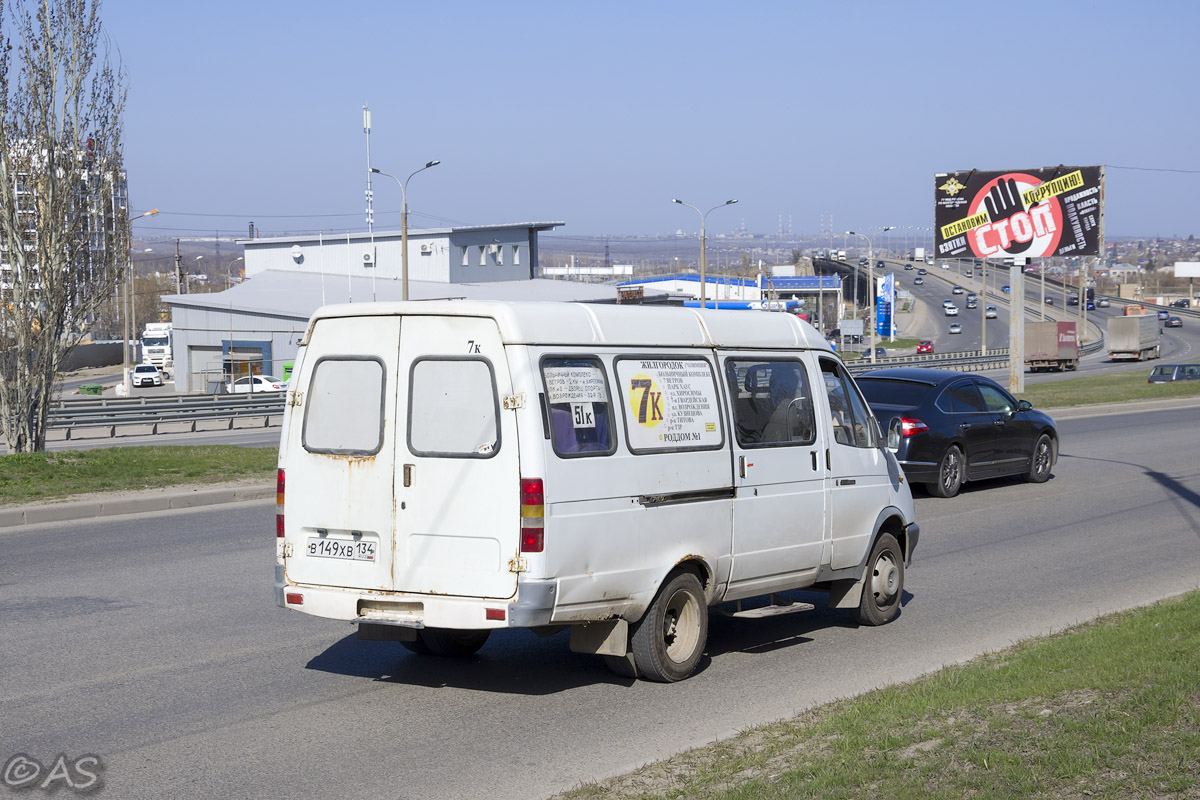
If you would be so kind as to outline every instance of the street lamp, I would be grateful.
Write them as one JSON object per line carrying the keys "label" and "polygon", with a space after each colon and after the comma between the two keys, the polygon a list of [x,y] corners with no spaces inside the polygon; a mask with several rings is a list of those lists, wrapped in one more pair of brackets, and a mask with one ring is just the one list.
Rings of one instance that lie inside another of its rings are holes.
{"label": "street lamp", "polygon": [[402,193],[402,300],[409,300],[408,274],[408,209],[406,197],[407,182],[414,176],[420,172],[441,164],[440,160],[434,160],[428,162],[422,167],[412,173],[402,182],[395,176],[372,167],[370,172],[391,178],[400,186]]}
{"label": "street lamp", "polygon": [[[123,370],[123,388],[126,398],[131,394],[130,355],[131,301],[132,297],[131,287],[132,277],[132,254],[130,253],[127,262],[127,268],[125,284],[124,323]],[[152,210],[128,219],[129,237],[131,242],[133,237],[132,228],[132,223],[139,219],[159,214],[158,208]]]}
{"label": "street lamp", "polygon": [[244,261],[244,257],[237,257],[228,264],[227,281],[227,288],[231,288],[232,284],[232,272],[235,264],[240,261]]}
{"label": "street lamp", "polygon": [[706,245],[706,221],[707,215],[718,208],[738,203],[737,199],[728,200],[703,212],[698,208],[678,199],[673,199],[672,202],[691,208],[699,214],[701,219],[700,238],[700,296],[701,308],[706,308],[706,278],[707,268]]}
{"label": "street lamp", "polygon": [[[867,240],[868,248],[868,290],[869,298],[867,314],[867,321],[870,332],[869,351],[870,362],[875,364],[876,331],[872,317],[875,313],[876,301],[876,294],[874,280],[874,273],[873,246],[870,238],[865,234],[847,230],[846,235],[860,236]],[[881,233],[892,230],[896,226],[889,226],[881,229]]]}

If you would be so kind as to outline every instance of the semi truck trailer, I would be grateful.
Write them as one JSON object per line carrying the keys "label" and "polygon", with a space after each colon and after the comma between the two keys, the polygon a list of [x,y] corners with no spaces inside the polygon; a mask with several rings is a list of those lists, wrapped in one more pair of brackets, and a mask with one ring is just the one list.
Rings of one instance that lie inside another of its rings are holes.
{"label": "semi truck trailer", "polygon": [[1110,360],[1146,360],[1160,357],[1159,324],[1156,316],[1144,314],[1109,318],[1106,337]]}

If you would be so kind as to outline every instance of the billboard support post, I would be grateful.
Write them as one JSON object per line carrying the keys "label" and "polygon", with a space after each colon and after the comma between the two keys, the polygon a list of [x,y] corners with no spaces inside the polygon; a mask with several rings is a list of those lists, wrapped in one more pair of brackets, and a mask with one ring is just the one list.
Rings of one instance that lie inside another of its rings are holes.
{"label": "billboard support post", "polygon": [[1010,270],[1010,278],[1009,282],[1014,301],[1010,303],[1009,350],[1009,391],[1014,394],[1024,393],[1024,340],[1025,320],[1024,297],[1024,274],[1022,266],[1012,266]]}

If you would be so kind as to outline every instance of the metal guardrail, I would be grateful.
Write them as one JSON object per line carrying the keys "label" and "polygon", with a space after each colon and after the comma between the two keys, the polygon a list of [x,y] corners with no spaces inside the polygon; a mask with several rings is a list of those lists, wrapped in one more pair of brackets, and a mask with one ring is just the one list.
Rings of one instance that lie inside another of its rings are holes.
{"label": "metal guardrail", "polygon": [[150,425],[152,434],[158,434],[158,425],[172,423],[190,424],[190,432],[196,432],[196,422],[204,420],[228,420],[229,430],[237,419],[262,418],[264,427],[269,426],[271,417],[283,416],[285,392],[264,393],[241,395],[184,395],[162,398],[74,399],[56,401],[49,410],[48,428],[52,430],[64,430],[66,441],[71,439],[73,431],[84,428],[109,428],[109,437],[114,437],[119,426]]}
{"label": "metal guardrail", "polygon": [[965,371],[1002,367],[1007,367],[1009,360],[1009,349],[998,349],[985,351],[970,351],[952,354],[947,353],[884,358],[876,360],[873,364],[865,359],[845,362],[848,371],[855,375],[874,369],[902,367],[919,367]]}

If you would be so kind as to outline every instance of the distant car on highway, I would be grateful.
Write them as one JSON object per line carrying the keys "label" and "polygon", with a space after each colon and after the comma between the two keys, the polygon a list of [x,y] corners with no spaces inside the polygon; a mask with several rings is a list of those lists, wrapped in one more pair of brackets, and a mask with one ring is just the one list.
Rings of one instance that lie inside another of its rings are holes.
{"label": "distant car on highway", "polygon": [[964,290],[962,286],[956,285],[952,289],[952,294],[963,294]]}
{"label": "distant car on highway", "polygon": [[949,299],[944,299],[943,302],[943,308],[949,307],[953,305],[955,305],[954,304],[953,300]]}
{"label": "distant car on highway", "polygon": [[944,307],[944,316],[958,316],[960,310],[954,305],[953,304]]}
{"label": "distant car on highway", "polygon": [[1164,309],[1157,309],[1157,318],[1160,320],[1167,320],[1170,316],[1169,312]]}
{"label": "distant car on highway", "polygon": [[925,483],[931,494],[941,497],[956,496],[964,482],[1004,475],[1018,474],[1033,483],[1046,482],[1058,455],[1058,435],[1053,418],[1033,409],[1029,401],[1017,401],[996,382],[982,376],[919,368],[891,368],[869,371],[855,379],[887,437],[887,447],[895,453],[909,481]]}
{"label": "distant car on highway", "polygon": [[918,275],[923,276],[927,274],[927,270],[923,267],[917,269],[917,271]]}
{"label": "distant car on highway", "polygon": [[923,285],[924,281],[923,277],[917,276],[914,280],[914,285]]}
{"label": "distant car on highway", "polygon": [[1054,304],[1054,299],[1051,297],[1046,297],[1044,300],[1044,304],[1053,306]]}
{"label": "distant car on highway", "polygon": [[271,376],[257,375],[240,378],[230,384],[226,384],[226,392],[231,393],[270,392],[286,391],[287,383]]}
{"label": "distant car on highway", "polygon": [[161,372],[157,366],[149,364],[140,364],[135,366],[132,375],[132,384],[134,387],[149,386],[163,386],[163,377]]}
{"label": "distant car on highway", "polygon": [[924,340],[920,340],[917,346],[916,353],[921,354],[934,353],[934,343],[930,340],[926,339]]}
{"label": "distant car on highway", "polygon": [[1161,365],[1154,367],[1148,379],[1148,383],[1164,383],[1188,380],[1200,380],[1200,364],[1171,364],[1169,365]]}
{"label": "distant car on highway", "polygon": [[987,305],[985,308],[985,318],[990,319],[994,319],[998,317],[997,307],[993,305]]}
{"label": "distant car on highway", "polygon": [[884,268],[885,266],[885,262],[881,260],[877,260],[876,264],[876,268]]}
{"label": "distant car on highway", "polygon": [[1067,306],[1079,306],[1079,296],[1070,296],[1067,301]]}
{"label": "distant car on highway", "polygon": [[1089,310],[1095,310],[1096,306],[1094,302],[1090,300],[1086,302],[1086,309]]}
{"label": "distant car on highway", "polygon": [[969,278],[973,277],[973,271],[969,269],[963,273],[965,277]]}
{"label": "distant car on highway", "polygon": [[977,300],[972,299],[968,299],[966,303],[966,309],[968,310],[977,309],[978,305]]}
{"label": "distant car on highway", "polygon": [[950,269],[950,265],[948,263],[942,262],[940,265],[941,268],[945,270],[949,270]]}
{"label": "distant car on highway", "polygon": [[[875,347],[875,359],[879,360],[887,357],[886,350],[882,347]],[[870,347],[861,353],[861,359],[869,359],[871,355]]]}
{"label": "distant car on highway", "polygon": [[1011,293],[1011,286],[1007,285],[1003,285],[1001,289],[1002,292],[1007,293]]}
{"label": "distant car on highway", "polygon": [[906,272],[908,270],[912,270],[914,269],[914,265],[910,263],[906,263],[905,268]]}
{"label": "distant car on highway", "polygon": [[1183,308],[1190,308],[1189,299],[1179,299],[1170,303],[1170,307]]}
{"label": "distant car on highway", "polygon": [[1177,316],[1168,316],[1164,323],[1164,327],[1182,327],[1182,319]]}
{"label": "distant car on highway", "polygon": [[1110,301],[1104,298],[1097,301],[1097,306],[1101,308],[1110,308]]}
{"label": "distant car on highway", "polygon": [[956,322],[950,324],[948,330],[948,334],[962,334],[962,325]]}

